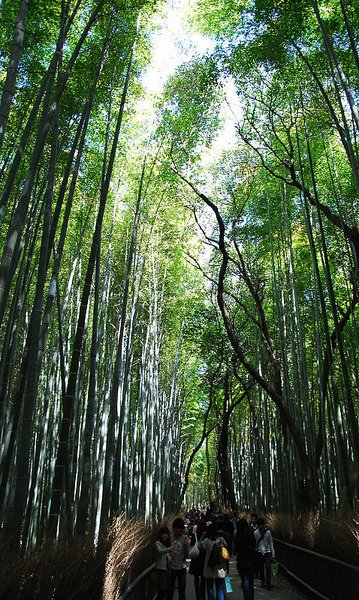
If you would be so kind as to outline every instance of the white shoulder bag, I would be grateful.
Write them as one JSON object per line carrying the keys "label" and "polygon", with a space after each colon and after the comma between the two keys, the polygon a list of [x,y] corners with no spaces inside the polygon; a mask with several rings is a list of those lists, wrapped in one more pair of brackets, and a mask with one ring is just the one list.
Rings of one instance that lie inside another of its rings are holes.
{"label": "white shoulder bag", "polygon": [[195,542],[193,546],[190,547],[189,552],[189,557],[190,559],[197,558],[199,555],[199,551],[197,534],[195,532],[194,534],[195,538]]}

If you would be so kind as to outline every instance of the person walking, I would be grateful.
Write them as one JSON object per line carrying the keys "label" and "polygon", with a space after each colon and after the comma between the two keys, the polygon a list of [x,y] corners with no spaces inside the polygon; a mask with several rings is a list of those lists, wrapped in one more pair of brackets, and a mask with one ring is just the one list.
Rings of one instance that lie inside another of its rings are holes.
{"label": "person walking", "polygon": [[264,518],[259,518],[257,522],[258,528],[254,533],[256,541],[256,549],[262,585],[262,587],[267,587],[270,591],[273,587],[271,581],[272,570],[271,567],[271,563],[275,556],[272,534],[269,529],[266,528]]}
{"label": "person walking", "polygon": [[254,574],[256,558],[256,542],[254,533],[246,519],[242,518],[237,521],[237,530],[235,550],[237,554],[237,570],[241,578],[243,595],[244,600],[254,600]]}
{"label": "person walking", "polygon": [[[190,560],[189,571],[194,577],[194,586],[195,588],[196,600],[205,600],[205,588],[206,582],[203,574],[205,558],[206,553],[204,549],[200,544],[205,535],[205,530],[206,526],[205,522],[202,520],[196,524],[196,530],[192,535],[190,542],[189,553]],[[198,555],[191,557],[191,551]]]}
{"label": "person walking", "polygon": [[167,600],[167,596],[170,586],[170,568],[171,556],[175,549],[175,547],[170,545],[170,530],[166,527],[161,527],[158,533],[158,538],[155,544],[155,551],[156,555],[155,564],[155,572],[157,575],[157,600]]}
{"label": "person walking", "polygon": [[206,580],[206,587],[208,600],[224,600],[225,596],[225,577],[228,571],[227,565],[228,563],[222,557],[222,548],[226,548],[226,543],[224,538],[218,535],[217,528],[214,523],[211,523],[207,526],[206,531],[207,537],[200,542],[200,544],[206,551],[204,567],[203,573]]}
{"label": "person walking", "polygon": [[168,600],[172,600],[174,595],[175,585],[177,579],[178,591],[178,600],[186,600],[186,560],[188,557],[188,552],[189,542],[188,537],[184,535],[185,521],[179,517],[172,522],[173,533],[171,537],[171,544],[174,548],[170,567],[170,581],[169,590],[167,596]]}
{"label": "person walking", "polygon": [[[258,522],[258,514],[253,512],[252,511],[250,518],[249,526],[253,533],[258,529],[258,525],[257,520]],[[259,577],[259,573],[260,573],[259,569],[259,565],[258,560],[256,555],[254,570],[254,577],[257,578]]]}
{"label": "person walking", "polygon": [[252,513],[250,517],[250,521],[249,525],[253,532],[255,532],[258,528],[258,516],[256,513]]}

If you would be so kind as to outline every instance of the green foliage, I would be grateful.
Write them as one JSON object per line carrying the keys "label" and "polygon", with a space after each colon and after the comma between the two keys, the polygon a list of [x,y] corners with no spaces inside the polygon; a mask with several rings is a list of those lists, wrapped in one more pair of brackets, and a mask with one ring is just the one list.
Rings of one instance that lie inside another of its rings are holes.
{"label": "green foliage", "polygon": [[175,75],[171,77],[165,88],[161,113],[162,122],[158,130],[159,137],[165,135],[167,140],[171,145],[171,151],[174,158],[180,165],[186,163],[194,152],[200,152],[200,145],[209,145],[216,133],[218,125],[218,115],[221,98],[219,83],[219,73],[216,63],[212,57],[208,56],[195,59],[189,63],[179,67]]}
{"label": "green foliage", "polygon": [[193,20],[203,33],[223,38],[226,40],[237,33],[241,26],[244,12],[249,5],[249,1],[230,0],[223,2],[219,5],[210,0],[198,0],[196,4]]}

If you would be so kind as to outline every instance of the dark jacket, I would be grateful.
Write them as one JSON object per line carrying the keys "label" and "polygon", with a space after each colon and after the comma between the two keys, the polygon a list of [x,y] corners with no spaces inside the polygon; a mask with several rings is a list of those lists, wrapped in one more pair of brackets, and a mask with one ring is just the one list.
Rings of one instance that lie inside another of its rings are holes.
{"label": "dark jacket", "polygon": [[[200,550],[199,554],[196,558],[192,558],[190,561],[189,569],[189,573],[195,575],[203,576],[203,571],[206,553],[206,552],[200,544],[199,546],[199,550]],[[190,547],[194,545],[196,540],[196,539],[193,533],[191,539],[190,543]]]}
{"label": "dark jacket", "polygon": [[248,576],[253,576],[255,564],[256,556],[255,550],[256,548],[256,542],[255,537],[253,532],[249,530],[247,532],[237,535],[236,540],[237,564],[237,570],[241,577]]}

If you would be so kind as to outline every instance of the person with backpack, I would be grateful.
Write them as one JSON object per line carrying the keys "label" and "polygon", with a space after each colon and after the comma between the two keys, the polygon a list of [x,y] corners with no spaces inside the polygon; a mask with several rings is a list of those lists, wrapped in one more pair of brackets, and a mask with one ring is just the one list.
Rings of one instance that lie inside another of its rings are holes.
{"label": "person with backpack", "polygon": [[206,587],[208,600],[224,600],[225,596],[225,577],[228,571],[228,562],[222,555],[222,549],[227,549],[225,539],[221,536],[218,535],[217,528],[213,522],[207,525],[206,531],[207,537],[200,542],[200,546],[206,551],[203,574],[206,580]]}
{"label": "person with backpack", "polygon": [[272,536],[270,530],[266,528],[264,518],[259,518],[257,522],[258,528],[254,533],[256,541],[256,549],[262,585],[262,587],[267,587],[270,591],[273,587],[271,581],[272,570],[271,567],[271,563],[275,556],[275,554]]}

